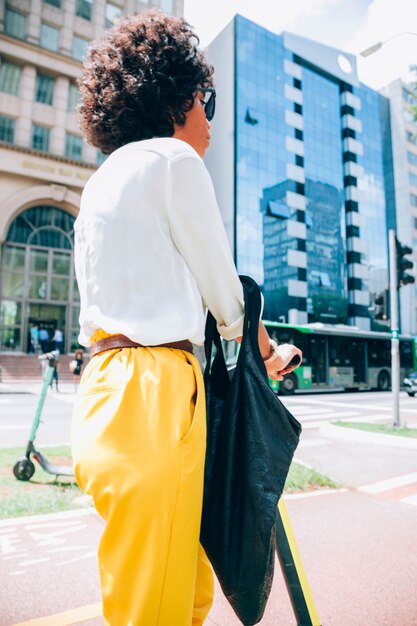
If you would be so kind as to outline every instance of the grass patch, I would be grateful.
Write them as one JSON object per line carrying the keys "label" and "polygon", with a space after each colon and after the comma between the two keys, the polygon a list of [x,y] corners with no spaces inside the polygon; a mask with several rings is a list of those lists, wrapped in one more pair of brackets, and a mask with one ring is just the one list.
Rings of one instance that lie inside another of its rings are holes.
{"label": "grass patch", "polygon": [[348,422],[339,421],[335,422],[331,422],[335,425],[347,428],[354,428],[360,430],[371,432],[387,434],[405,437],[410,438],[417,438],[417,428],[410,428],[404,427],[400,428],[396,428],[386,424],[368,423],[356,423]]}
{"label": "grass patch", "polygon": [[285,484],[284,493],[291,493],[303,491],[311,491],[316,489],[331,488],[338,488],[341,486],[326,476],[321,474],[315,470],[304,466],[294,461],[292,464]]}
{"label": "grass patch", "polygon": [[[35,472],[30,481],[25,482],[17,480],[13,474],[13,466],[19,457],[24,456],[24,448],[15,448],[11,449],[0,449],[0,519],[10,518],[28,515],[42,514],[63,511],[90,506],[89,502],[82,498],[83,494],[76,484],[74,479],[67,477],[59,477],[57,481],[55,477],[45,472],[36,461],[33,461],[35,465]],[[69,464],[71,460],[69,447],[46,448],[44,452],[49,461],[60,465]]]}
{"label": "grass patch", "polygon": [[[63,477],[57,479],[44,471],[37,462],[34,462],[36,470],[30,481],[25,482],[17,480],[13,474],[12,468],[19,457],[23,456],[23,448],[0,449],[0,519],[31,515],[50,513],[91,506],[91,502],[81,499],[83,494],[76,484],[74,479]],[[333,481],[314,470],[293,461],[285,485],[284,493],[291,493],[326,488],[336,488],[340,486]],[[45,454],[50,462],[58,464],[70,464],[70,447],[55,447],[45,449]]]}

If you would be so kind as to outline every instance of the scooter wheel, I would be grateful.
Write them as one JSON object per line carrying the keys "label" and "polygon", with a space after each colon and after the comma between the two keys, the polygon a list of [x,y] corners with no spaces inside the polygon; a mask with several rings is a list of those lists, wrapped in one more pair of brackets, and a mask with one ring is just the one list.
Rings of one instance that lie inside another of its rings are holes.
{"label": "scooter wheel", "polygon": [[33,475],[35,471],[35,466],[33,462],[29,459],[24,456],[17,461],[13,467],[13,472],[15,476],[18,480],[24,481],[28,481]]}

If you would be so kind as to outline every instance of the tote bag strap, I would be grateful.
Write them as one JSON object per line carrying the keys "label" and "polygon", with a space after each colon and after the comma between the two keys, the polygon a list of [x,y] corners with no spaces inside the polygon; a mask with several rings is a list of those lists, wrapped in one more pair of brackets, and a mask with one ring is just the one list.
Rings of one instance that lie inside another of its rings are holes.
{"label": "tote bag strap", "polygon": [[[224,387],[229,385],[229,379],[222,345],[220,335],[217,329],[216,321],[210,311],[208,311],[205,330],[205,340],[204,347],[205,351],[206,365],[204,371],[204,380],[207,387],[210,373],[214,374],[212,378],[213,385],[218,389],[223,388],[222,396],[227,391]],[[212,349],[214,343],[216,350],[216,355],[212,364]]]}
{"label": "tote bag strap", "polygon": [[[245,312],[243,328],[243,336],[238,358],[237,367],[243,355],[251,352],[262,374],[267,378],[266,370],[264,364],[259,348],[258,337],[258,331],[262,302],[260,289],[256,282],[251,278],[242,274],[239,277],[241,281],[244,294],[245,308]],[[207,381],[210,369],[213,343],[216,347],[216,369],[222,371],[222,374],[227,371],[221,339],[217,329],[216,320],[208,310],[205,331],[205,342],[204,346],[205,350],[206,364],[204,375],[205,380]]]}
{"label": "tote bag strap", "polygon": [[259,348],[258,332],[262,305],[261,291],[257,283],[251,278],[244,275],[239,276],[243,287],[245,303],[245,313],[243,339],[240,352],[244,351],[245,355],[249,352],[252,352],[253,357],[259,368],[262,375],[267,379],[266,369]]}

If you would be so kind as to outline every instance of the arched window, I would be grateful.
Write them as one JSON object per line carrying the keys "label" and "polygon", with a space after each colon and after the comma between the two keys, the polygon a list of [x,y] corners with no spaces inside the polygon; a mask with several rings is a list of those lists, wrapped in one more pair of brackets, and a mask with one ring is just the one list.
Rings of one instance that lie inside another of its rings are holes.
{"label": "arched window", "polygon": [[12,224],[9,230],[6,241],[11,242],[63,249],[73,249],[74,237],[74,224],[75,218],[63,210],[52,206],[37,206],[29,209],[18,215]]}

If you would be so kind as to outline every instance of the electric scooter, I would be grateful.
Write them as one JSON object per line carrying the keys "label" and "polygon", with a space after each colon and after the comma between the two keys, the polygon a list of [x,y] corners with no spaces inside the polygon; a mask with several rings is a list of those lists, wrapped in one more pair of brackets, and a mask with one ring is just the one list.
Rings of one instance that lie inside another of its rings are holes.
{"label": "electric scooter", "polygon": [[34,419],[27,446],[25,456],[18,459],[13,468],[13,473],[18,480],[27,481],[32,477],[35,471],[35,466],[30,457],[32,456],[47,473],[58,476],[64,476],[73,477],[74,475],[72,468],[68,466],[60,466],[50,463],[40,451],[35,447],[34,443],[47,393],[48,387],[51,384],[57,359],[53,353],[48,353],[45,357],[48,362],[44,372],[42,389],[38,401]]}

